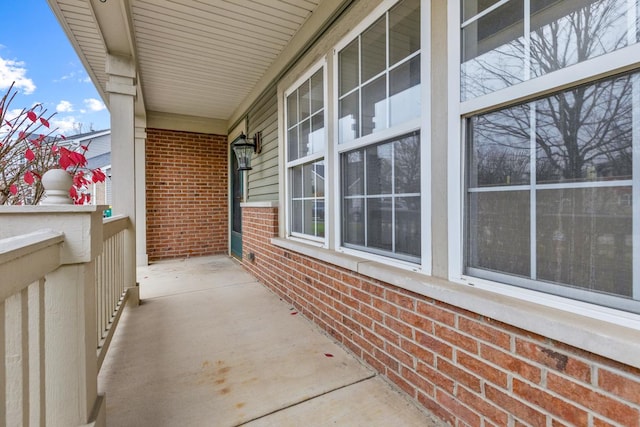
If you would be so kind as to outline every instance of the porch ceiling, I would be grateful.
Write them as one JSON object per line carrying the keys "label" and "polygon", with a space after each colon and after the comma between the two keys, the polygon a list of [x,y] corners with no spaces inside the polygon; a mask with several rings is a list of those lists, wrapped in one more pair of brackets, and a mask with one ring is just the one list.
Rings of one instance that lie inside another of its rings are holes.
{"label": "porch ceiling", "polygon": [[330,0],[114,0],[47,0],[53,10],[106,104],[110,105],[106,89],[108,77],[105,72],[107,53],[134,58],[138,72],[138,92],[136,113],[140,115],[155,112],[229,121],[237,110],[287,47],[322,2],[331,4],[330,8],[341,2]]}

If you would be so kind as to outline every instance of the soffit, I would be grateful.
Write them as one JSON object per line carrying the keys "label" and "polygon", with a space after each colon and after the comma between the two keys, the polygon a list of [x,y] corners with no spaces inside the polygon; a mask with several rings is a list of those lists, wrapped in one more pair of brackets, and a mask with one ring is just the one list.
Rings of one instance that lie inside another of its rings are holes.
{"label": "soffit", "polygon": [[96,86],[107,104],[105,63],[107,52],[134,58],[138,71],[139,92],[138,103],[144,105],[142,110],[187,116],[227,120],[255,86],[317,8],[322,0],[121,0],[48,0]]}

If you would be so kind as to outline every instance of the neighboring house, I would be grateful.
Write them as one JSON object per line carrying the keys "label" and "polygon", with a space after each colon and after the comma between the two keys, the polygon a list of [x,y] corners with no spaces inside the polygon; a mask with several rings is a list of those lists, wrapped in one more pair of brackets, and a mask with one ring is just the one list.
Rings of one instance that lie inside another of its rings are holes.
{"label": "neighboring house", "polygon": [[[222,253],[239,256],[245,268],[417,402],[453,425],[589,425],[636,426],[640,417],[640,1],[628,0],[528,0],[479,1],[411,0],[265,2],[180,2],[48,0],[111,112],[114,213],[130,216],[137,232],[137,262]],[[242,131],[250,137],[261,132],[262,146],[249,173],[237,173],[230,144]]]}
{"label": "neighboring house", "polygon": [[85,155],[87,159],[87,168],[92,169],[100,168],[104,172],[107,177],[104,182],[94,184],[88,190],[92,194],[91,203],[95,205],[112,205],[111,194],[111,133],[109,129],[68,136],[64,144],[75,148],[81,146],[88,146],[89,148]]}

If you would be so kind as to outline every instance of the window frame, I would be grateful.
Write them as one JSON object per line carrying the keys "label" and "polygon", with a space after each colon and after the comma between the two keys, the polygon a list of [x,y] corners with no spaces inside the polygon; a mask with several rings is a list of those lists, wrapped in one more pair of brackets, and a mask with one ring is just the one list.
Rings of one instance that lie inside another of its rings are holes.
{"label": "window frame", "polygon": [[[284,148],[283,152],[285,205],[285,235],[289,238],[307,242],[326,247],[331,226],[327,208],[329,183],[327,177],[327,163],[329,139],[329,129],[328,125],[329,115],[328,110],[329,94],[328,90],[327,61],[323,58],[310,67],[283,92],[283,132]],[[323,99],[324,141],[324,149],[293,160],[289,161],[288,128],[288,118],[287,97],[297,90],[315,74],[322,69],[323,93]],[[325,185],[324,192],[325,214],[324,222],[325,226],[324,237],[319,237],[291,231],[291,222],[293,218],[291,213],[292,183],[291,168],[317,162],[321,160],[325,161]]]}
{"label": "window frame", "polygon": [[[465,224],[467,217],[466,197],[467,143],[466,120],[472,116],[529,101],[578,86],[634,70],[640,71],[640,43],[636,42],[625,47],[508,87],[464,101],[461,100],[461,29],[463,24],[460,19],[461,1],[455,1],[448,9],[448,56],[449,81],[448,85],[449,113],[448,179],[449,243],[448,253],[450,281],[540,304],[565,311],[584,315],[622,325],[628,325],[629,318],[636,319],[638,315],[620,308],[611,308],[592,301],[578,300],[569,297],[548,293],[541,289],[522,288],[517,286],[465,274],[465,251],[466,247]],[[640,196],[640,150],[633,149],[632,195],[633,201],[632,239],[633,261],[633,293],[640,296]],[[633,126],[633,141],[640,141],[640,130]],[[640,91],[634,92],[633,104],[640,106]],[[640,113],[640,108],[634,113],[634,123]],[[591,293],[596,300],[599,294]]]}
{"label": "window frame", "polygon": [[[430,275],[432,267],[431,230],[431,178],[430,115],[431,111],[430,80],[431,73],[429,60],[431,52],[429,30],[431,28],[430,15],[431,0],[420,0],[420,50],[406,57],[401,63],[404,64],[420,54],[420,86],[421,112],[419,117],[343,143],[339,142],[339,53],[362,34],[368,28],[402,0],[385,0],[362,20],[332,48],[332,80],[333,86],[330,96],[333,130],[330,145],[330,154],[335,173],[331,181],[331,193],[333,210],[332,221],[334,249],[339,252],[402,268]],[[344,246],[342,242],[342,174],[341,157],[343,153],[393,139],[417,131],[419,134],[421,171],[420,190],[421,254],[419,263],[412,262],[382,254]],[[386,67],[384,73],[387,73],[397,67]],[[371,77],[367,82],[375,80]]]}

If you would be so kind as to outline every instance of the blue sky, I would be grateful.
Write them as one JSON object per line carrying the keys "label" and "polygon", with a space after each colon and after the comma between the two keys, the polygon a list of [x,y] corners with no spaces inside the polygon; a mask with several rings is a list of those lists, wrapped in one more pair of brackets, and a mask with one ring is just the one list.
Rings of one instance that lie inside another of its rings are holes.
{"label": "blue sky", "polygon": [[0,7],[2,22],[0,26],[0,93],[4,94],[11,83],[15,81],[18,94],[11,105],[10,109],[20,109],[40,103],[47,109],[46,116],[57,111],[51,122],[52,128],[57,127],[60,133],[67,136],[91,130],[101,130],[110,128],[109,113],[80,61],[50,8],[46,0],[18,0],[16,1],[3,1]]}

